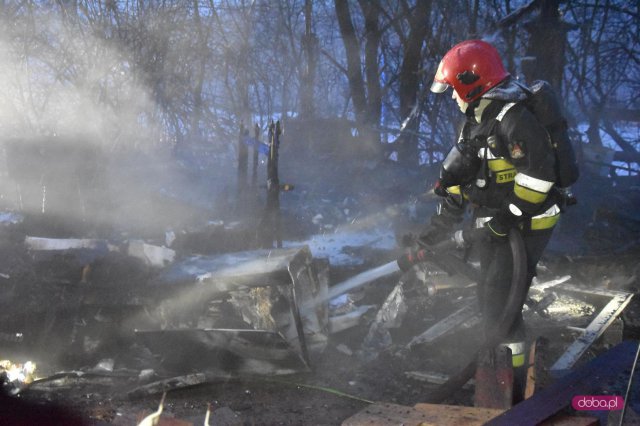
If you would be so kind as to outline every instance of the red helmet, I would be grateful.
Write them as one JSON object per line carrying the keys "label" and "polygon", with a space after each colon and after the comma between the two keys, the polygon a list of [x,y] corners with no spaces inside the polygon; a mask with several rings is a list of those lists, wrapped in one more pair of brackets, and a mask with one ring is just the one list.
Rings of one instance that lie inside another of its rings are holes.
{"label": "red helmet", "polygon": [[477,99],[490,89],[501,82],[510,75],[505,69],[498,51],[490,44],[481,40],[467,40],[456,45],[445,54],[439,65],[431,88],[431,92],[442,93],[451,85],[462,100],[469,103]]}

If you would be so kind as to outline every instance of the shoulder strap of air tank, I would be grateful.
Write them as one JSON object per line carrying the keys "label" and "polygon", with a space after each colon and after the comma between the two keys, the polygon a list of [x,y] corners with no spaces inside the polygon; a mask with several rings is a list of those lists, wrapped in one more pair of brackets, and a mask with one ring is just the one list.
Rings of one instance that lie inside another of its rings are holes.
{"label": "shoulder strap of air tank", "polygon": [[508,111],[515,105],[516,105],[516,102],[508,102],[510,103],[506,103],[496,117],[496,119],[498,122],[502,121],[502,120]]}

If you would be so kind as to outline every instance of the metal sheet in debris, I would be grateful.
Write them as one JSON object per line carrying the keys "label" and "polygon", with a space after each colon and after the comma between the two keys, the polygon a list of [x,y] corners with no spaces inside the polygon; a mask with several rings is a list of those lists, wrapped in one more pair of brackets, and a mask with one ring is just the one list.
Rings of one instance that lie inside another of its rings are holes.
{"label": "metal sheet in debris", "polygon": [[437,339],[448,333],[465,322],[473,319],[477,319],[479,314],[475,303],[469,303],[432,326],[424,332],[419,335],[414,337],[408,344],[407,347],[410,348],[418,344],[431,343]]}
{"label": "metal sheet in debris", "polygon": [[[167,328],[182,330],[184,324],[195,324],[192,313],[202,313],[205,308],[214,301],[224,299],[231,305],[233,313],[247,325],[246,329],[262,332],[280,333],[288,343],[308,364],[310,352],[320,352],[327,346],[327,303],[313,304],[308,303],[326,296],[328,283],[328,265],[313,259],[307,246],[294,249],[262,250],[234,253],[212,257],[196,257],[172,266],[160,281],[172,287],[173,291],[161,301],[157,309],[165,320],[169,321]],[[228,329],[241,330],[246,328],[236,322],[226,323],[216,314],[198,321],[199,329],[224,330]],[[265,367],[268,371],[274,368]],[[217,313],[223,312],[216,308]]]}
{"label": "metal sheet in debris", "polygon": [[230,278],[234,280],[252,281],[256,282],[255,277],[262,277],[256,284],[265,285],[264,279],[265,275],[286,273],[289,265],[294,257],[304,250],[309,251],[308,247],[304,246],[299,248],[270,250],[258,250],[230,253],[214,256],[194,256],[173,265],[160,275],[155,283],[162,284],[206,282]]}
{"label": "metal sheet in debris", "polygon": [[271,375],[288,374],[310,370],[298,350],[291,347],[281,334],[275,332],[260,330],[222,329],[184,329],[180,330],[142,331],[136,330],[137,338],[154,353],[161,355],[162,365],[172,372],[191,372],[195,371],[210,372],[223,371],[234,374],[250,374]]}
{"label": "metal sheet in debris", "polygon": [[31,250],[50,251],[77,250],[83,249],[92,250],[98,250],[106,252],[109,250],[109,243],[105,240],[92,239],[58,238],[47,238],[27,236],[25,238],[25,244],[27,248]]}

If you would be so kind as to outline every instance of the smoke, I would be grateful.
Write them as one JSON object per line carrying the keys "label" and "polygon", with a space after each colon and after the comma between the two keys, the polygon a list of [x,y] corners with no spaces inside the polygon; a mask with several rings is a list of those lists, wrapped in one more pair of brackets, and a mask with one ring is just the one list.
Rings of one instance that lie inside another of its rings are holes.
{"label": "smoke", "polygon": [[156,121],[156,109],[148,89],[141,84],[127,52],[96,34],[89,33],[71,21],[64,21],[60,14],[38,13],[34,11],[30,17],[24,16],[11,24],[3,20],[3,30],[0,34],[0,113],[3,136],[23,137],[37,135],[55,136],[80,134],[92,136],[90,143],[99,143],[110,149],[131,141],[136,147],[162,140],[162,130]]}
{"label": "smoke", "polygon": [[[166,119],[156,100],[158,89],[152,85],[163,77],[147,67],[137,51],[113,33],[117,28],[99,23],[100,13],[93,16],[98,22],[88,22],[62,8],[41,6],[31,9],[3,10],[0,20],[0,143],[3,149],[3,207],[34,213],[47,213],[77,221],[106,223],[110,226],[156,224],[163,227],[173,220],[180,220],[180,212],[160,206],[151,199],[184,192],[185,180],[170,157],[174,141],[165,123]],[[139,42],[151,44],[165,29],[158,25],[148,25],[147,38]],[[166,212],[166,216],[158,215],[158,210]]]}

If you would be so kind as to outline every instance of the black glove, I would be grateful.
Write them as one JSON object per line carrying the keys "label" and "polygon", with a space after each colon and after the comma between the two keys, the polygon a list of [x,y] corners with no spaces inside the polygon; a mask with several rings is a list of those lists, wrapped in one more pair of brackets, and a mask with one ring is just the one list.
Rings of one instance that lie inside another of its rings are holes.
{"label": "black glove", "polygon": [[413,247],[419,237],[416,234],[412,233],[407,233],[405,234],[404,234],[400,237],[398,242],[401,247]]}
{"label": "black glove", "polygon": [[440,179],[438,179],[435,184],[433,188],[433,190],[435,194],[441,197],[446,197],[449,195],[448,194]]}

